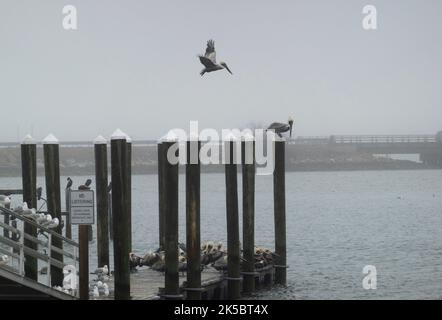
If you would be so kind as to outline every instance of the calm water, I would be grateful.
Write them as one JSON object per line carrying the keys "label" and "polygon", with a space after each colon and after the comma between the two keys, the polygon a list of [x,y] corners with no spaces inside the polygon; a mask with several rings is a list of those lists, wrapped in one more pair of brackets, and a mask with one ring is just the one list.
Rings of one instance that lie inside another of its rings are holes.
{"label": "calm water", "polygon": [[[287,173],[287,232],[288,254],[288,288],[259,294],[258,298],[300,299],[441,299],[442,293],[442,170],[428,171],[375,171],[353,172],[306,172]],[[157,177],[153,175],[133,176],[133,227],[134,251],[141,254],[158,246],[158,211]],[[225,194],[224,174],[207,174],[202,176],[201,231],[203,240],[218,240],[226,242]],[[258,176],[256,182],[256,244],[273,248],[273,208],[271,176]],[[362,286],[362,270],[365,265],[375,265],[378,274],[376,290],[365,290]],[[180,240],[185,243],[184,176],[180,176]],[[22,181],[18,178],[0,178],[0,187],[20,187]],[[75,186],[84,182],[87,177],[73,177]],[[96,245],[94,241],[91,245],[91,254],[93,259]],[[40,176],[37,184],[44,185],[44,179]],[[66,180],[62,176],[62,186]]]}

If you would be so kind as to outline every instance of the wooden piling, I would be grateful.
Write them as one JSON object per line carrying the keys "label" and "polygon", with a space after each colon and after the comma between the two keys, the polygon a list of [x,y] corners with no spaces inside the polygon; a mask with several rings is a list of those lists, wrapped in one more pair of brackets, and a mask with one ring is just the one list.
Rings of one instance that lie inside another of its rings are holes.
{"label": "wooden piling", "polygon": [[[36,182],[37,178],[36,161],[36,144],[30,135],[26,136],[21,145],[22,182],[23,196],[23,202],[26,202],[29,208],[37,208],[37,199]],[[36,258],[25,254],[25,267],[24,265],[25,276],[29,278],[37,281],[38,277],[38,267]],[[37,238],[37,228],[25,222],[24,225],[24,232],[27,234]],[[37,251],[38,247],[36,243],[25,238],[23,244],[27,247]]]}
{"label": "wooden piling", "polygon": [[[59,151],[58,140],[52,135],[48,135],[43,141],[44,162],[45,168],[46,196],[48,212],[51,214],[52,218],[58,218],[61,223],[62,219],[61,212],[60,187]],[[63,270],[57,267],[51,265],[51,286],[63,286]],[[62,240],[59,238],[53,237],[52,241],[52,245],[62,250]],[[51,257],[59,261],[63,262],[63,255],[52,250],[51,251]],[[62,233],[62,228],[61,224],[53,230],[61,235]]]}
{"label": "wooden piling", "polygon": [[[178,170],[180,165],[172,163],[166,158],[163,159],[165,164],[164,181],[163,181],[165,190],[164,209],[165,216],[164,218],[165,244],[165,290],[164,299],[179,299],[179,284],[178,261]],[[169,148],[177,148],[178,142],[176,141],[168,140],[163,143],[166,155]]]}
{"label": "wooden piling", "polygon": [[286,258],[286,213],[285,190],[285,140],[279,139],[274,142],[275,150],[275,167],[273,176],[274,186],[274,209],[275,251],[276,255],[275,264],[275,283],[285,286],[287,284],[286,275],[287,271]]}
{"label": "wooden piling", "polygon": [[113,241],[114,259],[115,300],[126,299],[130,299],[130,282],[129,253],[130,249],[129,244],[129,222],[127,216],[126,203],[126,191],[127,183],[126,179],[127,169],[127,154],[126,137],[124,133],[117,129],[112,136],[111,141],[111,162],[112,196],[112,210],[114,242]]}
{"label": "wooden piling", "polygon": [[243,222],[243,258],[244,258],[242,271],[243,275],[243,293],[248,294],[255,292],[255,276],[254,255],[255,249],[254,237],[255,201],[255,168],[254,145],[253,136],[246,136],[241,143],[242,161],[242,190]]}
{"label": "wooden piling", "polygon": [[201,143],[197,140],[187,141],[186,187],[186,238],[187,260],[187,299],[194,300],[201,300],[201,276],[200,227],[200,169],[199,154]]}
{"label": "wooden piling", "polygon": [[108,213],[109,209],[108,206],[109,203],[107,187],[108,189],[108,174],[107,151],[107,142],[101,135],[94,140],[95,168],[96,196],[97,200],[97,247],[98,267],[102,267],[105,265],[110,266],[109,259],[109,218]]}
{"label": "wooden piling", "polygon": [[164,207],[165,199],[165,195],[166,193],[164,181],[165,168],[165,164],[167,155],[167,150],[165,150],[163,142],[159,142],[157,146],[158,166],[157,171],[158,169],[158,184],[159,206],[159,247],[163,250],[165,242],[164,234],[165,235],[164,229],[164,225],[165,211],[164,213],[165,205]]}
{"label": "wooden piling", "polygon": [[88,225],[79,225],[78,228],[79,250],[79,291],[81,300],[89,300],[89,252],[88,229]]}
{"label": "wooden piling", "polygon": [[71,187],[65,189],[65,203],[66,211],[68,212],[68,216],[66,216],[65,230],[65,234],[66,238],[71,239],[72,239],[72,227],[71,223],[69,207],[70,205],[70,195]]}
{"label": "wooden piling", "polygon": [[235,158],[236,146],[236,141],[226,141],[225,144],[226,159],[225,168],[226,196],[227,235],[228,266],[227,287],[227,299],[240,299],[240,259],[239,236],[238,198],[237,189],[237,166]]}
{"label": "wooden piling", "polygon": [[132,182],[132,145],[131,138],[127,136],[126,142],[127,152],[127,161],[126,159],[127,164],[126,183],[127,183],[126,190],[127,193],[126,198],[127,204],[126,202],[126,207],[129,226],[129,243],[130,253],[132,250],[132,208],[131,204],[132,196],[131,198]]}

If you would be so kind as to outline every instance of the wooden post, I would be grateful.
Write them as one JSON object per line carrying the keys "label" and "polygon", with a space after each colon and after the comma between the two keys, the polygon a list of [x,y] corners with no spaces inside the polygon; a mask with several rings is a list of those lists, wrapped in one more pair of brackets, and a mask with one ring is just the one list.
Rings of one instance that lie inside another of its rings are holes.
{"label": "wooden post", "polygon": [[[164,187],[166,191],[164,207],[165,217],[164,221],[165,225],[165,278],[165,291],[164,298],[169,299],[175,299],[179,298],[179,284],[178,261],[178,168],[179,164],[172,163],[166,158],[164,159],[165,165]],[[177,148],[179,143],[171,139],[163,142],[166,155],[169,148]]]}
{"label": "wooden post", "polygon": [[227,227],[228,270],[227,285],[227,299],[236,299],[240,298],[240,259],[239,236],[238,198],[237,189],[237,178],[236,143],[233,136],[228,139],[231,141],[225,141],[225,170],[226,192],[226,205]]}
{"label": "wooden post", "polygon": [[275,267],[275,283],[285,286],[287,282],[286,277],[286,215],[285,188],[285,140],[278,139],[274,142],[275,148],[275,166],[273,179],[274,181],[274,201],[275,245],[276,260]]}
{"label": "wooden post", "polygon": [[129,250],[131,253],[132,249],[132,212],[131,208],[132,208],[131,204],[132,196],[131,198],[132,180],[132,144],[131,139],[128,135],[126,138],[127,156],[127,163],[126,184],[127,182],[126,191],[127,191],[126,200],[127,201],[126,206],[128,220],[129,226]]}
{"label": "wooden post", "polygon": [[109,202],[107,189],[108,187],[108,174],[107,151],[107,141],[102,136],[98,136],[94,141],[95,165],[95,176],[97,200],[97,245],[98,267],[102,267],[105,265],[110,266],[109,259],[109,221],[108,210],[109,212],[108,204]]}
{"label": "wooden post", "polygon": [[78,228],[79,250],[79,268],[80,266],[79,275],[79,282],[80,300],[89,300],[89,252],[88,229],[88,225],[79,225]]}
{"label": "wooden post", "polygon": [[65,189],[65,202],[66,212],[68,212],[68,214],[66,217],[65,234],[66,238],[71,239],[72,239],[72,228],[70,216],[70,208],[69,210],[70,202],[70,195],[71,187]]}
{"label": "wooden post", "polygon": [[158,166],[158,184],[159,206],[159,248],[164,249],[165,240],[164,236],[165,234],[164,230],[165,206],[165,195],[166,193],[164,181],[165,167],[166,158],[167,154],[167,149],[165,152],[165,148],[163,142],[159,142],[157,146]]}
{"label": "wooden post", "polygon": [[[62,221],[61,211],[60,188],[59,150],[58,140],[51,134],[43,140],[44,148],[43,146],[45,170],[46,190],[47,207],[49,214],[51,214],[53,218],[58,218],[60,222]],[[55,266],[51,266],[51,286],[63,286],[63,270]],[[62,250],[62,239],[53,236],[52,241],[52,245]],[[51,251],[51,257],[63,263],[63,255],[52,250]],[[62,231],[61,223],[60,224],[54,231],[61,235]]]}
{"label": "wooden post", "polygon": [[[29,208],[37,208],[36,179],[37,179],[36,162],[36,143],[30,135],[27,135],[24,139],[21,145],[22,182],[23,196],[23,202],[26,202]],[[24,265],[25,276],[29,278],[37,281],[38,277],[38,267],[36,258],[25,254],[25,267]],[[24,232],[36,238],[37,236],[37,228],[25,222],[24,225]],[[37,251],[38,247],[36,243],[25,238],[23,244],[27,247]]]}
{"label": "wooden post", "polygon": [[253,136],[245,136],[241,143],[242,161],[242,171],[243,221],[243,256],[245,261],[243,261],[243,292],[247,294],[253,293],[255,290],[255,285],[254,246],[255,248],[254,240],[255,198],[255,168],[254,145]]}
{"label": "wooden post", "polygon": [[186,238],[187,260],[187,299],[196,300],[201,300],[201,275],[200,228],[200,163],[199,161],[200,141],[197,140],[187,141],[186,187]]}
{"label": "wooden post", "polygon": [[117,129],[113,134],[111,138],[111,162],[112,196],[112,210],[114,242],[113,241],[114,255],[115,299],[130,299],[130,289],[129,248],[129,222],[127,216],[126,203],[126,192],[127,182],[126,178],[127,170],[127,155],[126,136],[121,130]]}

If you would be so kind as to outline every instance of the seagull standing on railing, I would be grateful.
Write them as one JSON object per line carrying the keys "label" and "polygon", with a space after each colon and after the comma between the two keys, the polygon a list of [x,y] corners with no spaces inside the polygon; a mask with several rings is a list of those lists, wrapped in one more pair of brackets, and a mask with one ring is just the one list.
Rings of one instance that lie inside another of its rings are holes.
{"label": "seagull standing on railing", "polygon": [[1,255],[0,258],[0,265],[6,265],[9,261],[9,257],[6,255]]}
{"label": "seagull standing on railing", "polygon": [[0,207],[5,207],[11,203],[11,200],[9,196],[4,195],[0,195]]}
{"label": "seagull standing on railing", "polygon": [[275,122],[270,125],[267,129],[267,130],[271,130],[275,132],[278,136],[282,138],[282,133],[289,131],[290,131],[290,137],[292,136],[293,120],[292,118],[289,118],[288,123],[281,123]]}
{"label": "seagull standing on railing", "polygon": [[206,51],[204,56],[202,55],[197,56],[199,57],[200,61],[205,67],[200,73],[201,77],[202,76],[207,72],[211,72],[219,70],[225,69],[231,74],[233,74],[230,70],[225,62],[216,63],[216,54],[215,50],[214,41],[210,39],[207,43],[207,46]]}

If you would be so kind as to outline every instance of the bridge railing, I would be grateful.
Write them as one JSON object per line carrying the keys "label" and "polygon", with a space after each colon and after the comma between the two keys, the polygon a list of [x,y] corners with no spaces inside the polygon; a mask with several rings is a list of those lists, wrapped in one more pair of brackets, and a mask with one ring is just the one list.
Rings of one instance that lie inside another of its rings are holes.
{"label": "bridge railing", "polygon": [[330,142],[333,143],[347,144],[358,143],[429,143],[436,142],[436,135],[336,135],[334,136],[330,136]]}
{"label": "bridge railing", "polygon": [[[0,268],[4,268],[25,278],[25,256],[31,257],[37,260],[37,266],[38,272],[37,281],[49,287],[52,287],[51,278],[51,266],[55,267],[68,272],[79,270],[79,247],[77,243],[37,223],[33,220],[25,217],[5,207],[0,207],[0,213],[5,217],[9,217],[3,222],[0,221],[0,255],[6,255],[7,261],[0,262]],[[37,230],[37,237],[24,232],[24,226],[26,222]],[[78,291],[77,289],[63,291],[78,298]],[[54,246],[54,240],[57,239],[57,243],[61,243],[61,246]],[[76,272],[72,276],[78,276]],[[71,268],[64,269],[69,265]]]}

